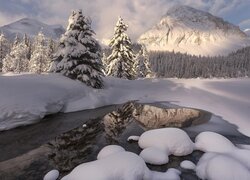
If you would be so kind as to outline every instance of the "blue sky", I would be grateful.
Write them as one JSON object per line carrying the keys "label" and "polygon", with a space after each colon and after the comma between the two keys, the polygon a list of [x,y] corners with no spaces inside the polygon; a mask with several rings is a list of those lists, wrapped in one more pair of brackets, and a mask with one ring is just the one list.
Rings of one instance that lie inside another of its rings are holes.
{"label": "blue sky", "polygon": [[83,9],[84,13],[92,18],[93,22],[93,27],[100,38],[107,38],[112,34],[114,25],[119,15],[121,15],[130,26],[133,31],[134,38],[136,37],[144,31],[156,23],[165,12],[174,5],[182,4],[191,6],[195,8],[207,11],[241,27],[243,29],[250,28],[250,0],[0,0],[0,26],[4,25],[24,17],[29,17],[37,19],[49,24],[61,24],[66,27],[68,17],[72,9]]}

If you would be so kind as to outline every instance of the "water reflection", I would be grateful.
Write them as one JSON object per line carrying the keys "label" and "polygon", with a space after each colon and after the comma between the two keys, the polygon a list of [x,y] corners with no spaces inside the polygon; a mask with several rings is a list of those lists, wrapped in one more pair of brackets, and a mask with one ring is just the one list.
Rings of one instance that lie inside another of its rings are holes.
{"label": "water reflection", "polygon": [[54,166],[62,172],[67,172],[74,168],[78,164],[96,159],[96,156],[100,149],[106,145],[111,144],[118,144],[134,152],[138,153],[140,150],[138,146],[132,145],[127,142],[128,135],[139,135],[146,129],[165,127],[169,126],[174,127],[182,127],[193,124],[191,123],[201,115],[200,111],[191,109],[179,108],[164,109],[150,105],[145,105],[134,102],[128,102],[114,111],[106,115],[102,118],[90,120],[87,122],[86,127],[82,126],[61,135],[57,137],[49,143],[51,151],[49,158],[53,163]]}

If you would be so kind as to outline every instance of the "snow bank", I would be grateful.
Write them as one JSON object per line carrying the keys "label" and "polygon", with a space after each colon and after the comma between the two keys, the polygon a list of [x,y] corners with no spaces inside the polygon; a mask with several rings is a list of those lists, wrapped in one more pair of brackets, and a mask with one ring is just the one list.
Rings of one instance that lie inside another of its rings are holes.
{"label": "snow bank", "polygon": [[54,74],[35,75],[33,74],[23,74],[11,77],[9,73],[8,76],[0,76],[0,131],[10,129],[18,126],[30,124],[38,121],[46,115],[56,113],[63,110],[65,104],[69,102],[74,101],[80,97],[87,95],[89,90],[85,85],[69,79],[60,75]]}
{"label": "snow bank", "polygon": [[126,150],[122,147],[117,145],[107,145],[109,146],[105,146],[99,153],[98,152],[97,159],[102,159],[113,154],[120,152],[124,152]]}
{"label": "snow bank", "polygon": [[118,152],[108,156],[106,158],[102,158],[98,160],[82,164],[73,169],[71,173],[61,179],[64,180],[80,180],[84,179],[103,180],[115,180],[119,179],[128,180],[136,180],[140,179],[149,180],[178,180],[181,178],[179,177],[180,171],[173,169],[169,169],[167,172],[163,173],[151,171],[148,169],[145,163],[142,158],[135,154],[130,152],[126,152]]}
{"label": "snow bank", "polygon": [[240,79],[149,79],[140,79],[133,81],[108,77],[104,78],[105,89],[97,90],[89,88],[80,82],[74,81],[60,75],[54,74],[45,74],[41,75],[27,74],[15,75],[7,74],[7,76],[3,75],[0,76],[0,130],[4,130],[19,126],[37,122],[47,114],[55,113],[59,111],[64,112],[71,112],[86,109],[90,109],[112,104],[118,104],[126,102],[130,100],[139,100],[142,102],[160,102],[164,101],[173,102],[178,105],[183,106],[207,110],[221,117],[232,124],[236,124],[240,131],[246,135],[250,136],[250,125],[249,121],[250,113],[249,109],[250,89],[250,78]]}
{"label": "snow bank", "polygon": [[193,143],[185,131],[182,130],[177,128],[164,128],[160,129],[150,130],[143,133],[140,137],[138,142],[140,147],[143,149],[151,147],[154,147],[159,149],[170,155],[171,154],[172,154],[176,156],[182,156],[187,155],[193,152],[194,148],[194,144]]}

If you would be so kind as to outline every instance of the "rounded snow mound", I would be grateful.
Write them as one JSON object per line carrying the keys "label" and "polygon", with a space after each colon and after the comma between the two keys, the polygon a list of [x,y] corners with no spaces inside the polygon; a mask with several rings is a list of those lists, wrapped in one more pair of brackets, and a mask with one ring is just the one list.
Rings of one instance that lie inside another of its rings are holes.
{"label": "rounded snow mound", "polygon": [[191,170],[195,170],[196,169],[196,165],[192,162],[187,160],[185,160],[181,162],[180,167],[184,169]]}
{"label": "rounded snow mound", "polygon": [[191,140],[186,132],[180,129],[176,128],[164,128],[160,129],[150,130],[143,133],[140,137],[138,142],[140,147],[143,149],[151,147],[154,147],[162,150],[167,153],[169,152],[169,155],[172,154],[176,156],[182,156],[187,155],[193,152],[194,148],[194,144]]}
{"label": "rounded snow mound", "polygon": [[162,165],[168,163],[169,159],[168,157],[168,153],[160,149],[153,147],[148,147],[150,148],[146,148],[140,153],[140,157],[142,157],[146,163],[147,163],[155,165]]}
{"label": "rounded snow mound", "polygon": [[50,171],[44,176],[43,180],[57,180],[57,179],[59,176],[59,171],[57,170],[52,170]]}
{"label": "rounded snow mound", "polygon": [[236,148],[232,142],[225,137],[217,133],[213,132],[201,132],[195,139],[195,146],[197,150],[200,150],[204,152],[215,152],[220,153],[231,152],[231,151],[236,149]]}
{"label": "rounded snow mound", "polygon": [[202,179],[217,180],[223,180],[221,179],[229,180],[233,180],[237,179],[242,180],[249,180],[250,175],[250,171],[241,163],[235,159],[225,154],[207,153],[206,152],[199,161],[197,165],[196,172],[197,176]]}
{"label": "rounded snow mound", "polygon": [[97,159],[102,159],[106,157],[114,154],[119,152],[123,152],[126,150],[122,147],[117,145],[109,145],[107,146],[106,146],[103,148],[102,149],[98,154],[97,157]]}

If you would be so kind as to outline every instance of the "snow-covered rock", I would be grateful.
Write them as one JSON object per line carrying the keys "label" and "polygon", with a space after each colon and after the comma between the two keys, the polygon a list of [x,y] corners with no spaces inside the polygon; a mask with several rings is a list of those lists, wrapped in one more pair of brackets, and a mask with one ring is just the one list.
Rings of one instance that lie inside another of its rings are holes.
{"label": "snow-covered rock", "polygon": [[64,28],[60,25],[48,25],[37,20],[29,18],[24,18],[17,21],[4,26],[0,27],[0,32],[4,32],[2,33],[9,39],[14,39],[17,33],[19,36],[23,36],[25,34],[32,37],[36,36],[39,32],[43,32],[43,34],[47,37],[54,39],[59,39],[61,35],[65,32]]}
{"label": "snow-covered rock", "polygon": [[99,153],[98,152],[97,159],[102,159],[106,157],[114,154],[119,152],[123,152],[126,150],[122,147],[117,145],[107,145],[109,146],[105,146]]}
{"label": "snow-covered rock", "polygon": [[150,171],[146,165],[142,158],[135,154],[130,152],[119,152],[102,159],[82,164],[73,169],[70,174],[62,178],[62,180],[80,180],[84,179],[95,180],[115,180],[119,179],[126,180],[136,180],[140,179],[151,180],[179,180],[180,178],[179,176],[180,172],[174,169],[170,169],[165,173]]}
{"label": "snow-covered rock", "polygon": [[57,170],[52,170],[50,171],[44,176],[43,180],[57,180],[57,179],[59,176],[59,171]]}
{"label": "snow-covered rock", "polygon": [[128,137],[127,141],[138,141],[140,137],[138,136],[132,136]]}
{"label": "snow-covered rock", "polygon": [[205,12],[186,6],[175,6],[170,9],[157,25],[140,36],[138,41],[146,45],[149,50],[155,50],[172,51],[185,53],[197,55],[224,55],[250,44],[246,34],[239,29],[239,27],[229,23],[218,17],[213,16],[209,13]]}
{"label": "snow-covered rock", "polygon": [[171,154],[175,155],[176,156],[182,156],[187,155],[193,152],[194,148],[194,144],[193,143],[185,131],[182,130],[177,128],[164,128],[160,129],[156,129],[147,131],[143,133],[140,137],[138,142],[139,146],[143,149],[151,147],[157,148],[165,152],[170,155]]}
{"label": "snow-covered rock", "polygon": [[250,174],[250,172],[248,168],[241,163],[235,159],[225,154],[209,153],[205,153],[199,161],[197,165],[196,172],[199,178],[203,179],[203,180],[207,179],[208,180],[220,180],[224,179],[229,180],[234,180],[238,179],[243,180],[249,180]]}
{"label": "snow-covered rock", "polygon": [[191,170],[195,170],[196,169],[196,165],[191,161],[185,160],[181,162],[180,165],[181,168]]}
{"label": "snow-covered rock", "polygon": [[148,147],[150,148],[146,148],[141,151],[140,156],[141,157],[143,158],[145,162],[150,164],[157,165],[162,165],[168,163],[169,159],[168,156],[168,152],[162,150],[154,147]]}
{"label": "snow-covered rock", "polygon": [[214,152],[221,153],[230,152],[236,149],[236,148],[232,142],[223,136],[217,133],[213,132],[201,132],[195,139],[195,146],[197,150],[200,150],[206,152]]}

